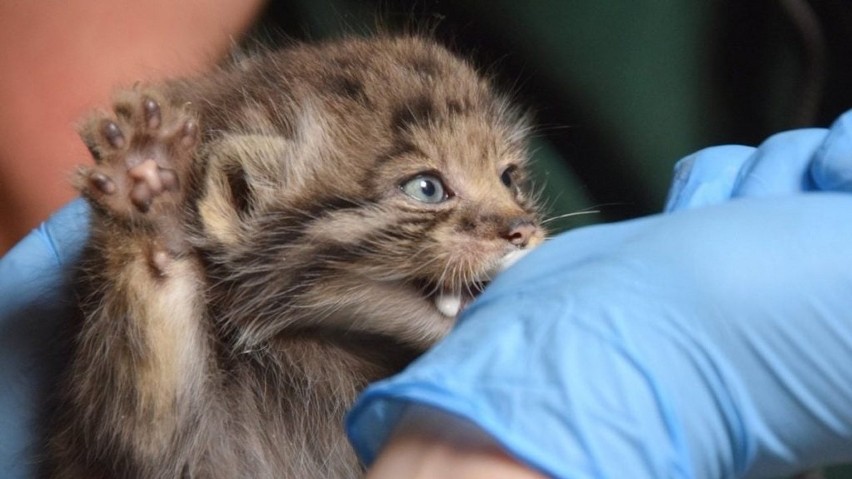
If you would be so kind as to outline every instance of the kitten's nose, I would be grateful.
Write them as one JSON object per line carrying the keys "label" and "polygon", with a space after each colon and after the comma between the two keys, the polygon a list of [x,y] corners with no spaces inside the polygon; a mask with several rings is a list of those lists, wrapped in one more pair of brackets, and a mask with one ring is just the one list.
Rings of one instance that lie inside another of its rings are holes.
{"label": "kitten's nose", "polygon": [[517,218],[510,221],[507,228],[502,236],[512,244],[523,248],[527,245],[530,239],[537,229],[531,220],[527,218]]}

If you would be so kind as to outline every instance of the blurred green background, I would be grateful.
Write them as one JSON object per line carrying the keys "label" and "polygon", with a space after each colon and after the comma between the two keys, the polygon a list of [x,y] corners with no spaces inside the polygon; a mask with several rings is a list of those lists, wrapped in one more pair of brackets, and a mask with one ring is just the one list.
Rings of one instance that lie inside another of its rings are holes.
{"label": "blurred green background", "polygon": [[[500,88],[514,93],[520,103],[533,111],[539,128],[534,140],[537,185],[544,189],[550,216],[580,211],[599,211],[552,222],[549,226],[558,231],[595,222],[613,221],[660,211],[676,160],[706,146],[735,143],[755,145],[777,131],[810,126],[826,126],[852,105],[852,2],[845,0],[584,0],[488,0],[422,1],[290,0],[272,2],[251,37],[273,43],[287,39],[312,40],[348,34],[367,34],[377,29],[426,31],[491,74]],[[851,469],[834,468],[825,473],[828,478],[852,477]]]}

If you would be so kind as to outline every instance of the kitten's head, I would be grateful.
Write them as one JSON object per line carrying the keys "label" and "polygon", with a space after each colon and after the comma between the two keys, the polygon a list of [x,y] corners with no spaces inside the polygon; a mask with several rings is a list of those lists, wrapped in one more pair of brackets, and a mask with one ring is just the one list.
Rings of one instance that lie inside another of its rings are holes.
{"label": "kitten's head", "polygon": [[[254,123],[211,143],[206,193],[198,205],[205,231],[214,241],[212,264],[228,302],[226,321],[238,326],[244,343],[256,343],[288,329],[333,331],[388,336],[420,347],[430,345],[447,331],[460,311],[497,272],[542,241],[544,234],[526,182],[526,125],[521,116],[463,61],[430,42],[408,38],[345,42],[307,51],[316,62],[301,68],[301,93],[289,96],[296,106],[286,122],[289,136],[272,135],[280,119],[266,117],[253,105],[243,115]],[[266,131],[257,132],[258,116]],[[338,75],[330,85],[327,75]]]}

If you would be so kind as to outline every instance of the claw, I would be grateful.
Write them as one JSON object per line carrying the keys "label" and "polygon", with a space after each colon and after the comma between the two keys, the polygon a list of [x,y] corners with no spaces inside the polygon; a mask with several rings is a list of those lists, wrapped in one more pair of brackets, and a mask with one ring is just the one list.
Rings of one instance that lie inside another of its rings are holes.
{"label": "claw", "polygon": [[115,148],[122,148],[125,144],[125,139],[118,124],[112,121],[107,121],[103,127],[103,133],[110,145]]}
{"label": "claw", "polygon": [[161,123],[161,111],[157,102],[150,98],[146,98],[143,102],[143,106],[146,124],[149,129],[155,129],[159,127]]}
{"label": "claw", "polygon": [[198,132],[198,127],[197,123],[193,120],[189,120],[183,125],[182,131],[181,144],[186,147],[192,146],[195,142],[197,138]]}
{"label": "claw", "polygon": [[104,174],[99,172],[95,172],[89,177],[90,181],[95,188],[103,194],[109,195],[115,193],[116,189],[116,185],[109,177]]}

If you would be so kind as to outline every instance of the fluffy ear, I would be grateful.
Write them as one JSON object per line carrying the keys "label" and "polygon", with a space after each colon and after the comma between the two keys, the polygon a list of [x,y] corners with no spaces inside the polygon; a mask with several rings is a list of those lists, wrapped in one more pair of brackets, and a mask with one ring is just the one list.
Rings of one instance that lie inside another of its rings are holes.
{"label": "fluffy ear", "polygon": [[240,240],[241,234],[259,212],[267,211],[270,206],[286,204],[315,188],[318,171],[326,162],[322,161],[331,142],[327,136],[328,127],[315,106],[305,102],[294,116],[292,137],[282,136],[268,118],[260,116],[254,111],[243,112],[253,130],[227,134],[207,144],[201,153],[208,159],[203,195],[197,204],[206,233],[224,244],[233,244]]}
{"label": "fluffy ear", "polygon": [[223,244],[232,244],[238,242],[247,222],[259,211],[263,210],[269,200],[275,197],[275,191],[286,187],[286,173],[284,164],[293,147],[287,140],[280,137],[260,134],[236,134],[226,136],[208,145],[205,152],[208,159],[207,169],[204,181],[204,192],[197,205],[205,232]]}

